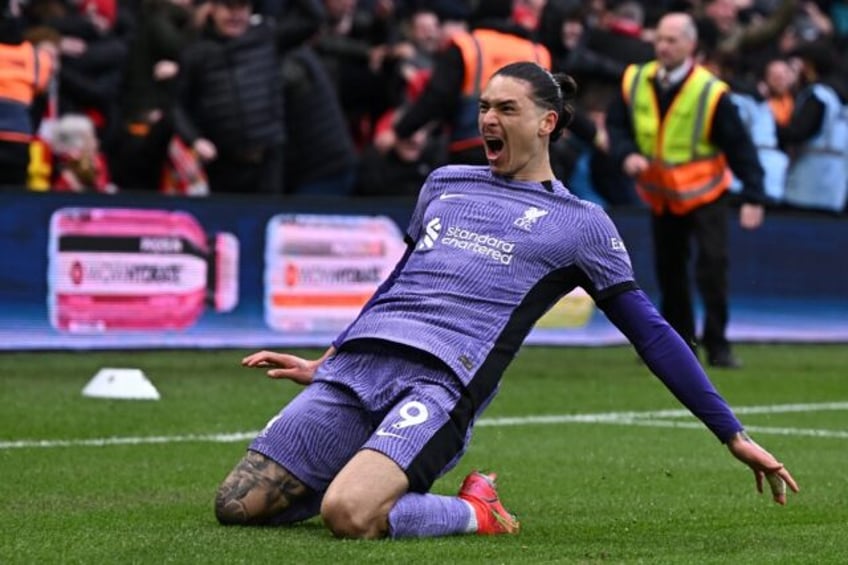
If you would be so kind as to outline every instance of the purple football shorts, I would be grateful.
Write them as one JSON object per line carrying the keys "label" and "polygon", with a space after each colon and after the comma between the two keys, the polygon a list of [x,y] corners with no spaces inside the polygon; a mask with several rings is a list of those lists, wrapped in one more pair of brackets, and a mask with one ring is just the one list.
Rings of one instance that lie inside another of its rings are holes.
{"label": "purple football shorts", "polygon": [[278,463],[312,489],[322,492],[347,462],[361,449],[370,449],[388,456],[408,475],[412,492],[426,492],[435,480],[454,466],[466,449],[474,419],[474,410],[467,392],[455,374],[441,361],[425,352],[396,344],[373,340],[359,340],[347,345],[325,361],[316,373],[314,381],[280,411],[250,445],[249,449],[263,454]]}

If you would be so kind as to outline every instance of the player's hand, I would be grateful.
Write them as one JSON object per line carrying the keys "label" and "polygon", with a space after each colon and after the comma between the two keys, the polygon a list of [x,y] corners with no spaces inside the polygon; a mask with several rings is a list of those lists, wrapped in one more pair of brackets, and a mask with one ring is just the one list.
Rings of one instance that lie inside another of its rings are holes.
{"label": "player's hand", "polygon": [[266,374],[270,379],[287,379],[301,385],[307,385],[311,383],[319,361],[310,361],[297,356],[263,350],[247,356],[241,362],[242,366],[252,368],[262,368],[267,369]]}
{"label": "player's hand", "polygon": [[735,457],[750,467],[754,474],[758,492],[763,493],[763,480],[765,479],[769,484],[774,501],[782,505],[786,505],[786,490],[787,484],[794,493],[799,491],[797,484],[787,469],[770,453],[761,447],[743,432],[739,432],[727,444],[728,448]]}

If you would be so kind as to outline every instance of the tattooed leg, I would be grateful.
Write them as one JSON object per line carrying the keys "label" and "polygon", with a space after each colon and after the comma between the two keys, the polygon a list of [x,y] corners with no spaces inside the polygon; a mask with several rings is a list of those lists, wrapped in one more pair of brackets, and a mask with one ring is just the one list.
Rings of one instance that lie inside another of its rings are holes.
{"label": "tattooed leg", "polygon": [[311,490],[285,469],[263,455],[249,450],[246,455],[230,473],[218,489],[215,504],[216,517],[222,525],[263,525],[272,523],[274,517],[288,509],[292,504],[313,494]]}

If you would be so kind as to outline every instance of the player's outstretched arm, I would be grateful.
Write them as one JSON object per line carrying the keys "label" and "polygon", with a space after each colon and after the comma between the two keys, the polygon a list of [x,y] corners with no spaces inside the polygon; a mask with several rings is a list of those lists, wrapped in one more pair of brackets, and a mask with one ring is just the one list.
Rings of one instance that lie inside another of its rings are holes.
{"label": "player's outstretched arm", "polygon": [[763,490],[763,481],[764,477],[769,484],[774,501],[782,505],[786,504],[786,490],[787,484],[793,492],[799,492],[799,488],[796,482],[787,469],[770,453],[757,444],[744,432],[739,432],[727,442],[727,447],[736,458],[750,467],[754,473],[757,489],[761,494]]}
{"label": "player's outstretched arm", "polygon": [[633,290],[618,294],[599,304],[613,323],[628,337],[651,370],[667,386],[677,399],[707,426],[728,448],[735,457],[750,467],[754,473],[758,490],[763,491],[763,478],[768,481],[774,500],[781,505],[786,503],[786,484],[796,493],[799,488],[791,475],[774,456],[751,440],[729,406],[716,390],[692,351],[678,335],[659,314],[642,291]]}
{"label": "player's outstretched arm", "polygon": [[324,360],[335,352],[335,347],[331,347],[317,360],[308,360],[294,355],[263,350],[252,354],[242,359],[241,363],[243,367],[269,369],[265,372],[270,379],[287,379],[302,385],[307,385],[311,383],[316,369]]}

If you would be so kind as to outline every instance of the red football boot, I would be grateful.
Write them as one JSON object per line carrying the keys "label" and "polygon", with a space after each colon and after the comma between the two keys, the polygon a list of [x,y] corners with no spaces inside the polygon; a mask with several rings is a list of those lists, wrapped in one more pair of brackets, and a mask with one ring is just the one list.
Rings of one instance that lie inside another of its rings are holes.
{"label": "red football boot", "polygon": [[459,490],[458,497],[470,503],[474,509],[478,526],[477,535],[515,534],[519,532],[520,525],[517,519],[504,508],[499,499],[495,485],[496,473],[484,474],[474,470],[464,480]]}

